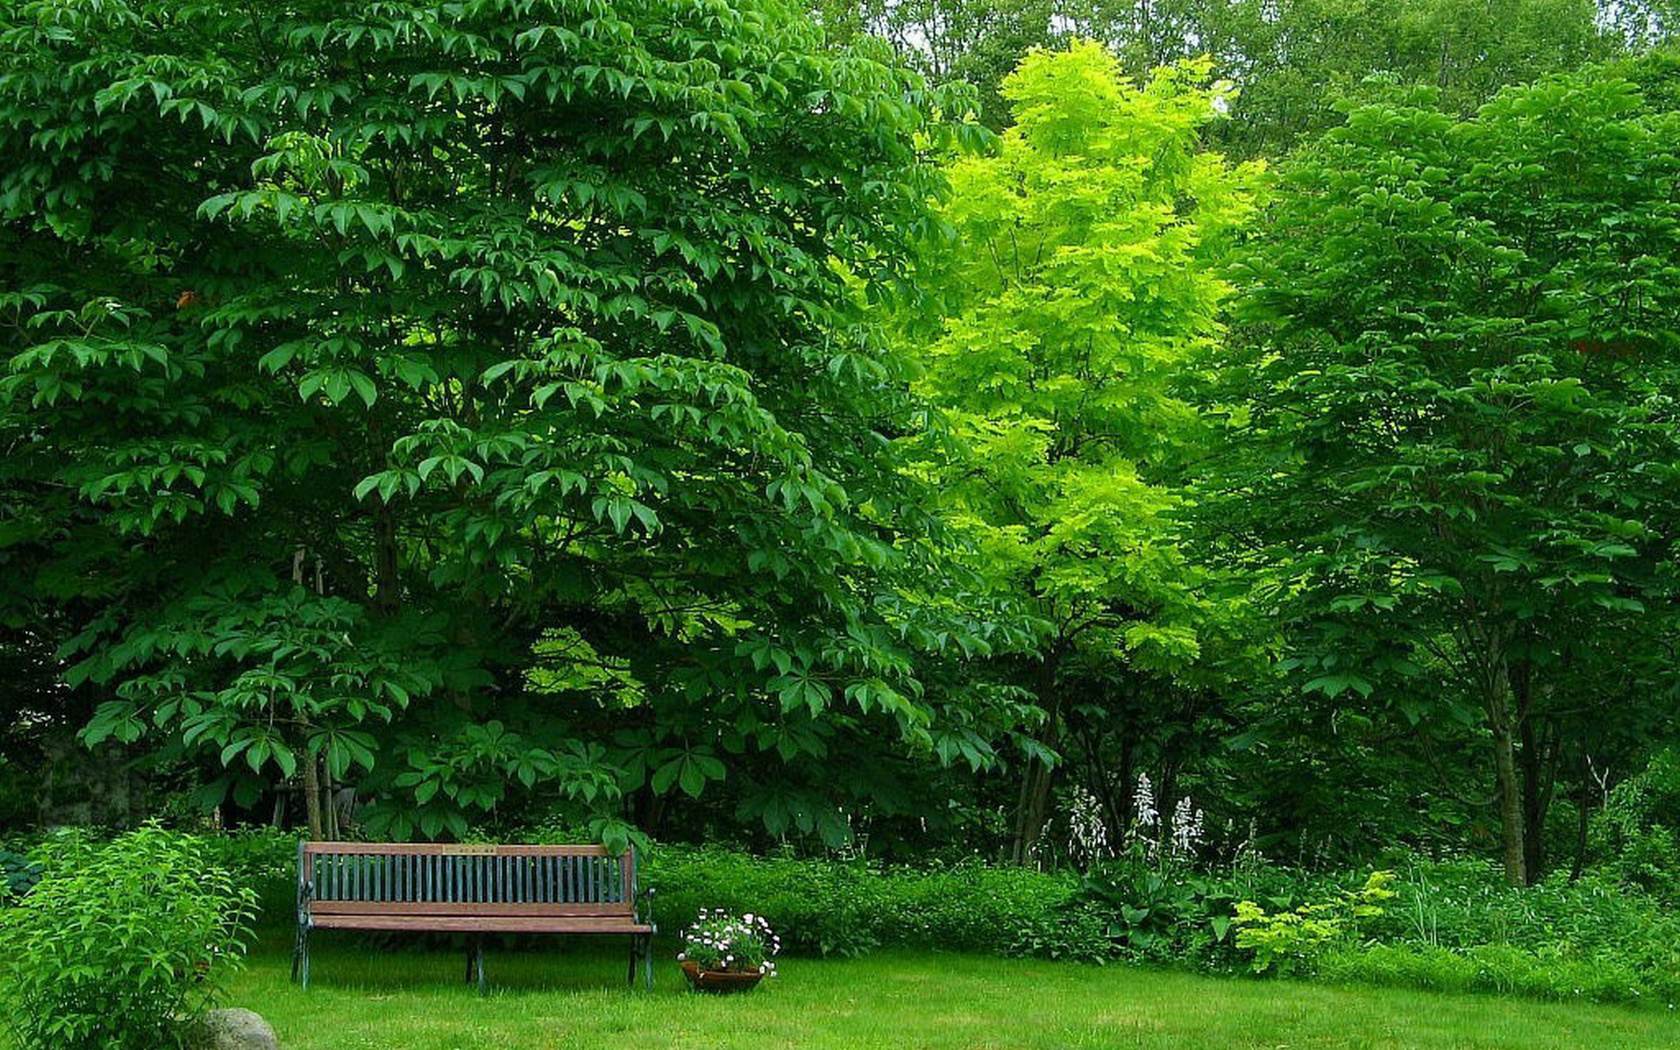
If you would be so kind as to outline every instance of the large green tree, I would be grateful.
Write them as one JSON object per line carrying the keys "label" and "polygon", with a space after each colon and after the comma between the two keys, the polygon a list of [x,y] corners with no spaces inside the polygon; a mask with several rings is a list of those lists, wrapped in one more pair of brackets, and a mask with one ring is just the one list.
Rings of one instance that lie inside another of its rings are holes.
{"label": "large green tree", "polygon": [[[1168,67],[1140,86],[1125,78],[1116,57],[1097,43],[1078,43],[1066,51],[1033,53],[1002,85],[1016,119],[995,154],[958,159],[950,168],[951,195],[939,214],[955,235],[924,273],[941,309],[914,329],[922,371],[916,387],[942,412],[952,439],[921,467],[943,492],[941,506],[970,540],[981,573],[1029,608],[1045,626],[1039,661],[1020,678],[1044,716],[1021,777],[1010,853],[1018,862],[1030,858],[1049,813],[1053,765],[1068,711],[1080,694],[1137,692],[1147,674],[1186,675],[1239,647],[1223,602],[1210,598],[1204,574],[1182,550],[1174,519],[1182,496],[1173,486],[1199,430],[1198,414],[1173,390],[1180,377],[1219,338],[1222,306],[1231,289],[1215,270],[1232,237],[1253,212],[1259,170],[1200,150],[1199,132],[1215,115],[1220,86],[1208,86],[1205,62]],[[1131,683],[1094,685],[1119,668]]]}
{"label": "large green tree", "polygon": [[1541,833],[1557,775],[1585,769],[1584,756],[1619,731],[1643,731],[1666,720],[1675,689],[1663,639],[1673,626],[1680,379],[1679,152],[1675,116],[1653,111],[1630,82],[1599,68],[1504,92],[1469,120],[1457,120],[1424,91],[1357,108],[1293,164],[1247,271],[1251,354],[1240,362],[1225,522],[1270,550],[1291,575],[1278,604],[1291,617],[1304,688],[1349,710],[1406,722],[1458,719],[1479,728],[1501,833],[1503,865],[1512,882],[1542,875]]}
{"label": "large green tree", "polygon": [[959,730],[977,761],[999,711],[960,686],[927,694],[912,666],[915,653],[988,651],[991,628],[917,600],[962,585],[936,577],[929,528],[889,441],[916,425],[900,378],[856,327],[864,299],[902,294],[906,262],[938,184],[921,151],[940,148],[960,100],[930,100],[915,77],[856,52],[831,49],[805,14],[777,0],[410,0],[351,6],[319,0],[274,5],[116,0],[99,4],[21,3],[0,12],[0,534],[7,621],[74,619],[61,652],[66,681],[103,704],[87,736],[149,742],[227,769],[216,790],[300,780],[313,833],[332,830],[319,802],[328,780],[360,786],[379,832],[440,834],[525,792],[588,803],[700,794],[737,763],[806,774],[820,806],[745,789],[741,811],[770,827],[845,832],[835,804],[865,804],[870,777],[821,779],[826,756],[888,768]]}

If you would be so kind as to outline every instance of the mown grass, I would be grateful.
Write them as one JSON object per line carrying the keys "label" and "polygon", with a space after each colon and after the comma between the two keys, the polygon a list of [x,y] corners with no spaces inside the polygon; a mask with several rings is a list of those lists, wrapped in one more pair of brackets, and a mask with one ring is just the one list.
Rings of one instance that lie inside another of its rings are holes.
{"label": "mown grass", "polygon": [[232,1004],[253,1008],[271,1020],[287,1050],[548,1050],[573,1047],[704,1048],[1161,1048],[1192,1050],[1339,1048],[1523,1048],[1529,1050],[1680,1047],[1680,1017],[1670,1012],[1285,982],[1215,978],[1135,969],[926,953],[883,952],[858,961],[785,959],[782,976],[747,996],[716,998],[689,994],[669,953],[661,952],[655,992],[631,992],[624,985],[625,955],[596,944],[558,943],[551,951],[491,951],[492,996],[481,1000],[463,982],[463,954],[439,950],[379,950],[351,938],[323,939],[313,954],[313,987],[306,993],[290,985],[288,952],[275,942],[261,946],[233,987]]}

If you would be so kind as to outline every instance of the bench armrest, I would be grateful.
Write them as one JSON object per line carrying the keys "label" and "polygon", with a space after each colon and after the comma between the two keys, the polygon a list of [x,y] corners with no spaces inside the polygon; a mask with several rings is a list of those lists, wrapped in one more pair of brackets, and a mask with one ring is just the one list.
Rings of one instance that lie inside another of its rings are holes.
{"label": "bench armrest", "polygon": [[[633,916],[638,923],[646,923],[651,925],[653,921],[652,908],[652,898],[657,890],[650,886],[641,889],[635,895],[633,902]],[[646,904],[646,912],[644,918],[644,900]]]}

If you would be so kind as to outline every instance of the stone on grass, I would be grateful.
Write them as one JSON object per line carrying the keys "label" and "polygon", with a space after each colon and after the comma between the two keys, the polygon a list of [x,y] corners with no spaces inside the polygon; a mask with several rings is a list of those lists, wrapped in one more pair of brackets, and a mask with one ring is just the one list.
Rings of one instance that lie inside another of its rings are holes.
{"label": "stone on grass", "polygon": [[251,1010],[239,1008],[226,1008],[209,1011],[203,1018],[196,1047],[200,1050],[279,1050],[279,1042],[270,1025],[259,1015]]}

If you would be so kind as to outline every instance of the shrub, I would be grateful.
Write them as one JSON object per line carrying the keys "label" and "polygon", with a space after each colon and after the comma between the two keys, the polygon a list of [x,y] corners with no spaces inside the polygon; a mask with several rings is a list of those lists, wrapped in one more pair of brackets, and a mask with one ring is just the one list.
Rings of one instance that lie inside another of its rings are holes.
{"label": "shrub", "polygon": [[1529,888],[1506,886],[1493,866],[1479,861],[1413,865],[1402,878],[1398,903],[1370,923],[1369,932],[1380,941],[1460,950],[1487,944],[1511,945],[1533,951],[1545,950],[1562,957],[1588,957],[1609,952],[1624,953],[1636,946],[1680,946],[1680,917],[1659,898],[1606,875],[1589,874],[1574,882],[1558,873]]}
{"label": "shrub", "polygon": [[272,828],[252,828],[195,836],[195,840],[201,845],[210,864],[229,872],[236,885],[253,889],[257,895],[257,915],[261,921],[292,924],[295,912],[297,854],[300,833]]}
{"label": "shrub", "polygon": [[1172,961],[1210,961],[1229,934],[1235,898],[1231,881],[1200,874],[1182,866],[1132,859],[1115,860],[1092,869],[1081,882],[1074,899],[1093,908],[1106,918],[1105,935],[1136,957]]}
{"label": "shrub", "polygon": [[1374,918],[1385,913],[1381,903],[1397,896],[1388,886],[1395,878],[1391,871],[1378,871],[1371,874],[1360,890],[1344,892],[1330,901],[1304,904],[1292,910],[1269,913],[1253,901],[1243,900],[1236,905],[1237,947],[1255,952],[1252,968],[1257,974],[1268,971],[1289,972],[1312,961],[1328,946],[1354,931],[1361,920]]}
{"label": "shrub", "polygon": [[1110,927],[1109,918],[1096,908],[1076,901],[1033,919],[1029,918],[1018,924],[1013,938],[1002,954],[1018,956],[1030,956],[1062,961],[1102,964],[1117,956],[1108,933]]}
{"label": "shrub", "polygon": [[1323,968],[1338,979],[1498,992],[1561,999],[1586,998],[1605,1001],[1652,999],[1680,1003],[1680,916],[1659,896],[1643,892],[1609,870],[1573,880],[1556,874],[1531,887],[1509,887],[1486,862],[1415,863],[1405,872],[1396,904],[1371,922],[1365,931],[1384,946],[1370,950],[1371,960],[1359,963],[1355,953],[1338,947]]}
{"label": "shrub", "polygon": [[[194,843],[203,851],[207,865],[227,871],[236,885],[254,889],[258,895],[257,915],[264,919],[291,924],[295,907],[297,850],[301,833],[269,827],[254,827],[223,831],[174,831],[178,841]],[[54,851],[54,841],[63,839],[64,832],[15,835],[0,843],[0,904],[6,903],[5,881],[15,873],[14,896],[33,884],[39,873],[38,861],[23,859],[33,854],[47,855]],[[81,829],[74,834],[83,842],[102,840],[114,833],[109,829]]]}
{"label": "shrub", "polygon": [[966,863],[931,871],[863,862],[754,856],[725,850],[662,845],[646,855],[644,881],[659,888],[654,904],[660,924],[674,928],[702,909],[759,913],[783,933],[790,951],[857,957],[884,945],[1007,954],[1029,953],[1064,958],[1100,959],[1113,953],[1097,917],[1068,906],[1077,882],[1071,875]]}
{"label": "shrub", "polygon": [[291,888],[295,882],[299,832],[270,828],[254,828],[192,836],[201,844],[211,862],[217,867],[224,869],[242,885],[280,882]]}
{"label": "shrub", "polygon": [[222,982],[244,949],[253,895],[237,887],[228,873],[209,864],[201,841],[148,826],[101,844],[74,836],[51,840],[44,850],[44,878],[18,906],[0,913],[0,945],[4,946],[5,968],[1,980],[17,1050],[162,1050],[183,1045],[197,1019],[219,996]]}
{"label": "shrub", "polygon": [[1336,982],[1390,985],[1454,992],[1484,992],[1558,1000],[1588,1000],[1604,1002],[1676,1001],[1673,977],[1653,985],[1650,975],[1619,959],[1586,960],[1561,958],[1510,946],[1492,944],[1460,949],[1407,945],[1384,945],[1332,949],[1318,960],[1318,976]]}

